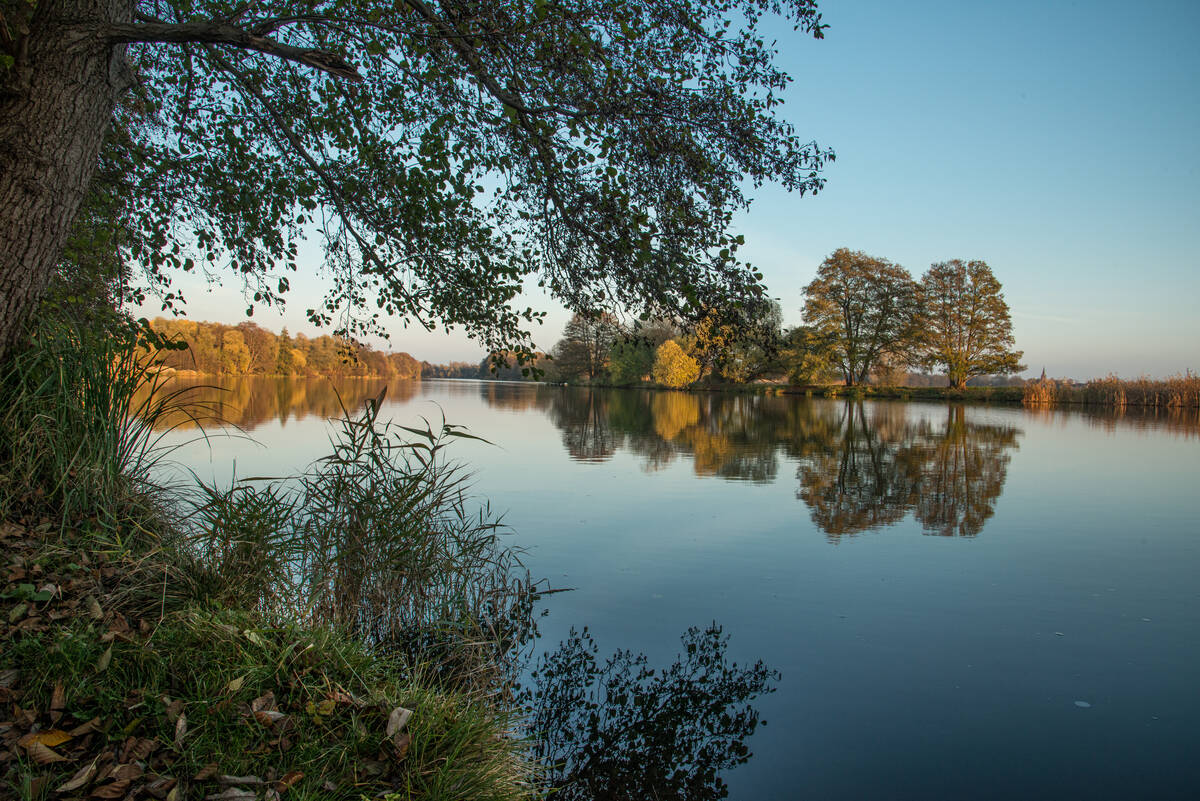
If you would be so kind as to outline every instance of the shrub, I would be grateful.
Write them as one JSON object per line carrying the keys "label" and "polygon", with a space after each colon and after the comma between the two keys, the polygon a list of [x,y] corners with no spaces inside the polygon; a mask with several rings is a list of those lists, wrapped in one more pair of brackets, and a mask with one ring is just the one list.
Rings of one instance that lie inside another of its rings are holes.
{"label": "shrub", "polygon": [[680,388],[688,386],[698,380],[700,375],[700,368],[698,362],[686,354],[674,340],[668,340],[657,349],[652,370],[652,377],[657,383],[674,388]]}

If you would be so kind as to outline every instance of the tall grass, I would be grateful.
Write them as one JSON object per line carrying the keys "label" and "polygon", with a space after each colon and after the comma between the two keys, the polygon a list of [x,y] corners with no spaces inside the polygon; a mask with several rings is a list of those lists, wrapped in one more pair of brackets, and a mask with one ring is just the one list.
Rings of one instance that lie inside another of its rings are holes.
{"label": "tall grass", "polygon": [[451,440],[471,436],[443,421],[439,427],[409,428],[378,421],[386,389],[357,415],[345,412],[331,441],[331,452],[294,479],[243,479],[223,488],[204,485],[189,534],[194,555],[208,566],[214,595],[227,604],[254,609],[269,617],[335,627],[409,659],[433,680],[476,692],[506,692],[514,677],[520,649],[532,637],[532,605],[537,593],[515,550],[502,543],[501,525],[485,507],[473,510],[468,478],[461,467],[445,459],[444,449]]}
{"label": "tall grass", "polygon": [[[0,673],[19,683],[24,702],[44,711],[65,686],[69,715],[99,719],[118,741],[134,729],[152,741],[179,744],[180,729],[154,709],[163,695],[182,701],[191,725],[176,768],[184,778],[217,761],[226,773],[272,777],[293,769],[305,775],[288,797],[347,799],[382,796],[472,800],[529,798],[531,768],[507,696],[515,651],[532,634],[533,585],[486,508],[474,511],[464,473],[445,460],[445,445],[466,434],[452,425],[404,430],[379,422],[382,393],[357,416],[345,411],[328,456],[292,480],[244,480],[224,489],[202,485],[193,497],[153,483],[154,468],[168,455],[163,419],[196,420],[185,393],[161,382],[142,327],[116,318],[107,331],[47,316],[0,378],[0,522],[24,551],[5,556],[57,579],[50,615],[25,628],[9,626],[0,646]],[[248,725],[239,708],[272,693],[294,722],[292,750],[263,748],[260,730]],[[0,767],[0,782],[37,798],[46,768],[21,761]],[[401,706],[414,710],[405,754],[389,727],[389,711]],[[10,624],[30,611],[6,591],[0,613]],[[54,764],[51,787],[60,785],[79,766]],[[95,747],[108,749],[109,734],[101,733]],[[126,699],[145,696],[148,704],[131,706]]]}
{"label": "tall grass", "polygon": [[1161,380],[1143,378],[1128,380],[1113,375],[1089,381],[1083,386],[1065,384],[1051,379],[1044,379],[1026,384],[1023,401],[1026,405],[1039,406],[1062,404],[1078,404],[1121,409],[1132,406],[1157,409],[1194,409],[1200,407],[1200,376],[1189,371]]}
{"label": "tall grass", "polygon": [[162,440],[171,428],[155,425],[169,416],[194,422],[202,410],[189,408],[186,390],[164,391],[149,348],[155,335],[145,325],[114,315],[83,326],[51,311],[40,318],[29,334],[26,346],[18,351],[0,376],[0,514],[7,518],[51,517],[71,524],[88,517],[111,529],[119,518],[132,516],[137,507],[146,512],[151,489],[148,478],[155,464],[167,453]]}

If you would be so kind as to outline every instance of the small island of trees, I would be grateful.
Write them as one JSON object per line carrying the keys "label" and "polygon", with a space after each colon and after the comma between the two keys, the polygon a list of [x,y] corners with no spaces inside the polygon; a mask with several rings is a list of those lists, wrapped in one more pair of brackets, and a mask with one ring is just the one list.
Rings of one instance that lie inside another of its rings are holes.
{"label": "small island of trees", "polygon": [[[573,316],[544,366],[548,378],[558,381],[634,385],[650,382],[677,389],[695,384],[744,384],[764,381],[804,385],[840,383],[850,387],[874,382],[880,384],[930,383],[930,373],[940,372],[950,388],[963,389],[972,381],[996,383],[1026,368],[1014,346],[1010,313],[997,280],[986,262],[953,260],[933,264],[919,282],[905,268],[886,260],[842,247],[825,259],[805,291],[804,324],[785,329],[779,304],[774,301],[746,305],[734,315],[714,310],[686,329],[656,318],[624,326],[611,314]],[[922,369],[921,375],[909,376],[908,369]]]}

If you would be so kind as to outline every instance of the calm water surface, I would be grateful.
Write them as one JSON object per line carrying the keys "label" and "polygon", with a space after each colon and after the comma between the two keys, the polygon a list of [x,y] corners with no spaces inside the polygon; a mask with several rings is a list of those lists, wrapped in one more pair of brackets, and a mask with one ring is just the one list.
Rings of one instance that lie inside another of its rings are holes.
{"label": "calm water surface", "polygon": [[[621,648],[646,653],[652,666],[671,663],[686,628],[717,622],[729,636],[729,656],[743,665],[761,659],[783,675],[776,692],[753,701],[769,724],[747,741],[754,758],[725,775],[733,799],[850,798],[1198,798],[1200,789],[1200,428],[1195,419],[1028,411],[1023,409],[568,388],[494,382],[428,381],[391,385],[383,415],[403,424],[444,416],[494,443],[462,442],[455,456],[473,467],[477,491],[504,514],[533,574],[572,591],[547,597],[541,648],[552,648],[574,627],[588,626],[603,654]],[[254,440],[215,438],[177,451],[178,463],[209,479],[291,474],[325,453],[337,399],[328,381],[243,380],[228,383],[224,413]],[[380,382],[356,381],[336,387],[350,406],[379,391]]]}

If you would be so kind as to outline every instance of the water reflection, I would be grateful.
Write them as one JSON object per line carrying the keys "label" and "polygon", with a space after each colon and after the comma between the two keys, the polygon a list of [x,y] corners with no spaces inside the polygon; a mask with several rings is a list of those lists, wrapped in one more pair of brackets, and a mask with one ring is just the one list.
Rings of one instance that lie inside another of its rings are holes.
{"label": "water reflection", "polygon": [[780,675],[759,662],[744,669],[726,659],[726,638],[715,624],[703,630],[692,628],[682,637],[683,651],[665,670],[651,669],[646,655],[619,650],[601,665],[596,659],[598,648],[585,627],[582,634],[572,630],[567,642],[540,658],[525,696],[536,759],[547,768],[544,779],[552,797],[566,801],[673,799],[696,801],[725,798],[729,792],[720,772],[746,762],[752,756],[745,742],[760,724],[759,712],[748,702],[760,695],[772,692]]}
{"label": "water reflection", "polygon": [[388,399],[394,402],[410,401],[420,387],[420,382],[396,381],[390,383],[380,379],[360,378],[339,379],[335,382],[326,378],[283,378],[256,376],[252,377],[209,377],[173,379],[165,388],[172,392],[179,391],[186,413],[167,416],[155,422],[160,427],[192,428],[213,423],[234,425],[248,432],[266,423],[278,421],[282,425],[311,416],[325,420],[342,416],[342,405],[351,412],[361,409],[368,398],[376,397],[384,386],[388,385]]}
{"label": "water reflection", "polygon": [[[689,457],[695,474],[764,483],[775,480],[782,458],[796,461],[797,497],[809,507],[813,521],[833,540],[896,523],[911,513],[927,533],[945,536],[975,536],[992,515],[1005,482],[1010,456],[1022,431],[1015,426],[972,422],[963,406],[950,406],[941,422],[914,415],[907,404],[809,401],[788,397],[543,388],[522,395],[531,406],[543,408],[561,432],[567,453],[579,461],[604,461],[622,449],[641,456],[644,470],[659,470],[681,457]],[[493,402],[490,387],[485,398]]]}
{"label": "water reflection", "polygon": [[[683,459],[696,475],[757,483],[774,483],[784,462],[794,464],[798,498],[808,507],[813,521],[833,540],[894,524],[911,514],[928,534],[971,537],[983,531],[1003,490],[1011,454],[1022,432],[1017,426],[977,422],[979,416],[954,405],[930,417],[927,405],[811,400],[798,397],[557,387],[523,382],[436,382],[442,394],[478,396],[491,408],[515,414],[541,412],[558,428],[564,448],[574,461],[603,463],[623,451],[637,456],[644,471],[659,471]],[[220,419],[252,432],[260,424],[315,417],[332,418],[378,394],[385,382],[375,379],[282,379],[260,377],[235,379],[182,379],[169,386],[186,389],[201,418]],[[1099,429],[1166,430],[1188,438],[1200,434],[1196,409],[1104,411],[1026,410],[1021,414],[1052,422],[1083,418]],[[404,403],[424,392],[421,382],[389,383],[389,402]],[[189,427],[192,421],[176,419],[167,422]]]}
{"label": "water reflection", "polygon": [[643,470],[652,471],[663,469],[681,456],[690,457],[695,474],[764,483],[772,481],[778,473],[777,440],[778,412],[786,411],[788,404],[783,399],[744,395],[702,395],[679,392],[651,392],[632,390],[596,390],[585,388],[548,388],[544,393],[548,417],[561,429],[564,445],[573,459],[588,461],[604,461],[623,448],[642,457]]}
{"label": "water reflection", "polygon": [[869,419],[862,403],[848,403],[817,408],[808,423],[799,429],[800,436],[791,444],[800,462],[797,471],[799,486],[797,496],[810,508],[812,519],[831,539],[898,522],[906,515],[915,491],[911,477],[903,467],[901,456],[908,431],[901,407],[875,406]]}
{"label": "water reflection", "polygon": [[832,540],[897,522],[911,511],[926,533],[947,536],[975,536],[992,515],[1005,482],[1010,459],[1021,431],[1013,426],[967,422],[965,408],[951,405],[940,425],[926,419],[911,421],[899,405],[873,405],[869,412],[862,403],[847,402],[839,408],[826,408],[821,424],[811,426],[799,453],[797,496],[809,506],[814,521]]}

